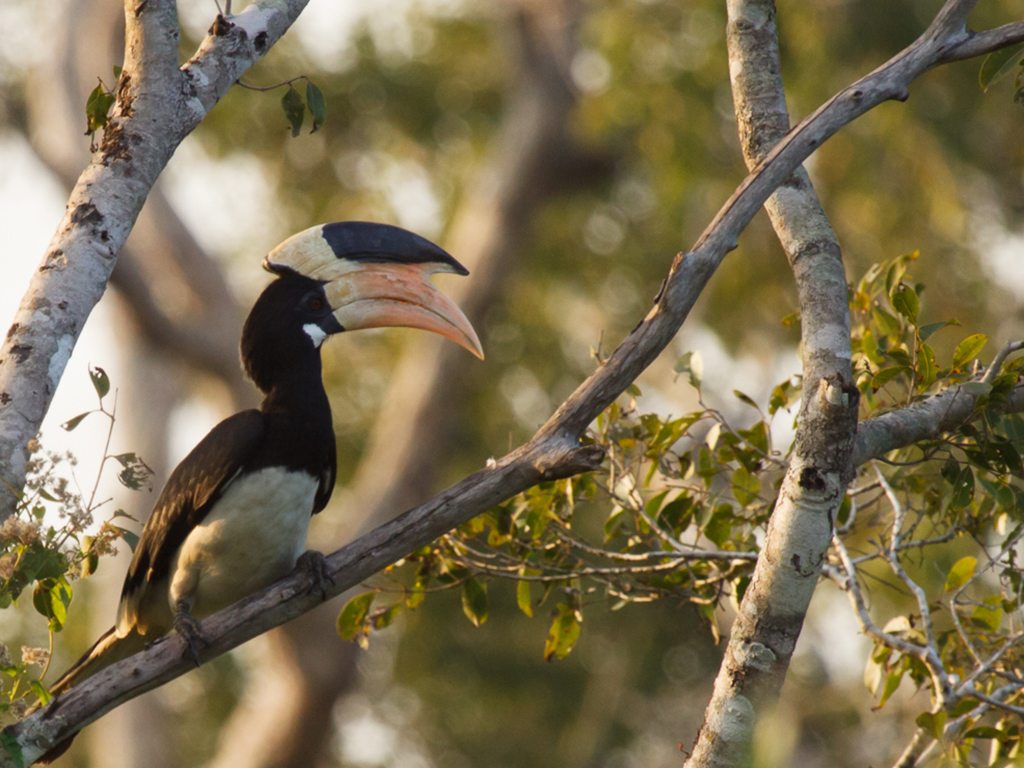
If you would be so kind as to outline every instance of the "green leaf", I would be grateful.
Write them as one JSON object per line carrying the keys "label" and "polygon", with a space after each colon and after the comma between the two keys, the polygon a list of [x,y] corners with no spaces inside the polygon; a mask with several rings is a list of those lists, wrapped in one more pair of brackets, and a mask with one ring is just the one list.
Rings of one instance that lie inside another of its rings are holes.
{"label": "green leaf", "polygon": [[890,381],[908,372],[909,369],[905,366],[893,366],[881,370],[872,378],[872,385],[875,389],[879,389]]}
{"label": "green leaf", "polygon": [[25,761],[21,746],[18,742],[15,736],[5,730],[0,732],[0,749],[10,757],[13,768],[25,768]]}
{"label": "green leaf", "polygon": [[111,526],[117,530],[120,537],[129,547],[132,552],[134,552],[139,541],[139,536],[132,531],[115,525]]}
{"label": "green leaf", "polygon": [[929,712],[922,713],[914,720],[917,726],[930,733],[935,739],[941,739],[943,736],[944,729],[947,718],[947,714],[943,709],[935,713]]}
{"label": "green leaf", "polygon": [[675,373],[687,373],[691,384],[695,389],[700,389],[703,372],[703,364],[702,359],[698,352],[691,351],[683,354],[677,361],[674,367]]}
{"label": "green leaf", "polygon": [[956,591],[969,582],[975,575],[977,563],[977,559],[972,556],[966,556],[961,558],[950,568],[945,581],[944,589],[947,593]]}
{"label": "green leaf", "polygon": [[405,599],[405,606],[409,609],[414,609],[420,606],[424,601],[426,597],[426,591],[422,583],[418,581],[407,593]]}
{"label": "green leaf", "polygon": [[966,731],[963,735],[964,739],[980,738],[985,739],[1003,739],[1006,735],[1003,731],[991,726],[979,726]]}
{"label": "green leaf", "polygon": [[895,336],[899,334],[900,330],[900,324],[896,317],[876,305],[871,307],[872,320],[884,336]]}
{"label": "green leaf", "polygon": [[759,479],[745,468],[741,466],[733,473],[732,482],[732,488],[733,494],[736,499],[741,505],[746,506],[757,500],[760,494],[761,489]]}
{"label": "green leaf", "polygon": [[33,606],[38,613],[48,619],[51,618],[51,605],[49,595],[49,591],[41,580],[34,586],[32,600]]}
{"label": "green leaf", "polygon": [[755,409],[759,410],[759,407],[755,401],[749,396],[738,389],[734,389],[733,392],[734,396],[742,402],[751,407]]}
{"label": "green leaf", "polygon": [[1017,67],[1021,65],[1024,48],[1017,48],[1009,47],[990,53],[983,61],[979,73],[979,86],[986,93],[990,87],[1008,75]]}
{"label": "green leaf", "polygon": [[954,484],[952,497],[950,503],[952,508],[957,509],[966,507],[973,499],[975,487],[974,476],[973,470],[968,466],[962,467]]}
{"label": "green leaf", "polygon": [[931,346],[922,342],[920,346],[917,362],[917,371],[920,385],[923,390],[935,382],[938,372],[937,366],[935,360],[935,353]]}
{"label": "green leaf", "polygon": [[920,308],[920,301],[916,291],[910,286],[900,281],[894,288],[890,298],[894,308],[902,315],[914,323],[916,322]]}
{"label": "green leaf", "polygon": [[769,454],[769,441],[770,435],[767,423],[763,421],[755,422],[750,428],[739,430],[739,435],[755,448],[763,455]]}
{"label": "green leaf", "polygon": [[53,631],[60,631],[66,622],[67,614],[67,609],[72,599],[72,589],[70,583],[62,576],[50,585],[48,592],[51,606],[50,627]]}
{"label": "green leaf", "polygon": [[959,343],[956,348],[953,355],[953,368],[961,368],[967,363],[975,359],[986,345],[988,338],[985,334],[977,333],[968,336]]}
{"label": "green leaf", "polygon": [[354,640],[365,633],[368,614],[375,596],[374,592],[368,592],[356,596],[347,602],[338,615],[336,622],[336,629],[340,637],[345,640]]}
{"label": "green leaf", "polygon": [[110,382],[108,376],[103,368],[97,366],[89,368],[89,374],[94,388],[98,396],[101,400],[110,392]]}
{"label": "green leaf", "polygon": [[302,98],[298,92],[293,87],[289,86],[281,101],[282,108],[291,128],[291,133],[292,137],[297,137],[300,133],[304,118],[305,108]]}
{"label": "green leaf", "polygon": [[477,627],[486,622],[488,615],[488,601],[486,587],[483,583],[472,577],[468,577],[463,583],[461,601],[463,612],[472,624]]}
{"label": "green leaf", "polygon": [[694,504],[692,499],[684,493],[681,493],[663,507],[659,514],[659,522],[668,527],[668,529],[677,532],[688,525],[693,515]]}
{"label": "green leaf", "polygon": [[976,607],[971,616],[971,622],[976,626],[988,631],[995,632],[999,631],[1003,620],[1004,612],[1001,603],[1001,597],[998,595],[993,595],[983,599],[983,604]]}
{"label": "green leaf", "polygon": [[115,95],[100,81],[87,97],[86,110],[87,127],[86,135],[92,134],[106,125],[110,108],[116,100]]}
{"label": "green leaf", "polygon": [[528,617],[533,618],[532,594],[530,581],[524,580],[519,580],[516,585],[516,600],[517,606],[522,613]]}
{"label": "green leaf", "polygon": [[926,340],[936,332],[946,327],[959,325],[959,322],[954,320],[949,320],[922,325],[919,329],[919,335],[922,341]]}
{"label": "green leaf", "polygon": [[47,706],[54,696],[37,680],[32,680],[30,683],[30,688],[36,696],[38,701],[41,706]]}
{"label": "green leaf", "polygon": [[779,409],[787,407],[790,403],[791,395],[797,391],[797,387],[793,383],[791,379],[787,379],[773,388],[770,397],[768,411],[770,415],[774,415]]}
{"label": "green leaf", "polygon": [[72,431],[89,415],[95,411],[88,411],[83,413],[82,413],[75,416],[61,424],[61,428],[68,432]]}
{"label": "green leaf", "polygon": [[717,546],[722,547],[731,536],[735,520],[732,507],[727,504],[719,504],[714,510],[711,516],[702,529],[702,534]]}
{"label": "green leaf", "polygon": [[582,618],[577,611],[566,604],[560,603],[557,607],[546,640],[544,650],[544,660],[549,661],[556,659],[563,659],[572,651],[580,636]]}
{"label": "green leaf", "polygon": [[699,450],[697,455],[696,472],[707,483],[718,473],[718,467],[714,460],[713,455],[706,445],[702,445]]}
{"label": "green leaf", "polygon": [[388,607],[374,611],[370,616],[370,622],[374,630],[380,630],[390,626],[400,613],[403,606],[403,603],[396,603]]}
{"label": "green leaf", "polygon": [[306,92],[306,103],[312,117],[312,124],[311,133],[315,132],[324,124],[326,117],[326,106],[324,97],[320,88],[311,81],[307,81]]}
{"label": "green leaf", "polygon": [[99,555],[94,549],[95,536],[85,536],[82,541],[81,553],[82,555],[80,576],[83,578],[90,576],[97,571],[99,563]]}
{"label": "green leaf", "polygon": [[882,708],[892,695],[898,689],[906,670],[901,665],[895,669],[889,671],[885,678],[884,685],[879,696],[877,708]]}

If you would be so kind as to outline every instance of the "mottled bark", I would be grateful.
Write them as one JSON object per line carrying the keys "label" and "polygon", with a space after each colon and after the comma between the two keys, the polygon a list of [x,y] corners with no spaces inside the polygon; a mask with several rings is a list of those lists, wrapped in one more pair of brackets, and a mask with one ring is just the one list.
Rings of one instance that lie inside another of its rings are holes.
{"label": "mottled bark", "polygon": [[14,490],[23,487],[29,442],[37,432],[86,319],[104,291],[119,252],[157,178],[180,142],[192,131],[234,82],[275,43],[304,7],[305,0],[255,2],[229,21],[218,22],[190,61],[179,68],[176,5],[169,0],[150,0],[125,5],[125,65],[116,87],[117,99],[96,151],[74,186],[63,218],[24,297],[0,352],[0,520],[12,513],[16,502]]}
{"label": "mottled bark", "polygon": [[[785,251],[797,283],[801,318],[804,394],[798,418],[793,457],[785,475],[758,562],[737,614],[700,732],[687,766],[737,766],[747,761],[756,718],[778,698],[831,539],[832,524],[852,474],[850,458],[857,418],[857,391],[852,382],[850,326],[845,275],[838,241],[804,169],[800,167],[769,199],[764,208]],[[754,168],[790,129],[781,74],[774,0],[729,0],[727,37],[731,80],[741,144],[748,167]]]}

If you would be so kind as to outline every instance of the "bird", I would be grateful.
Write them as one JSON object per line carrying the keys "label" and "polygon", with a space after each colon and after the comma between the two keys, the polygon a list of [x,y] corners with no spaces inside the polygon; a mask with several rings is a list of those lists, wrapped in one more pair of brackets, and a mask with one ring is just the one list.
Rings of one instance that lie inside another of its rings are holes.
{"label": "bird", "polygon": [[[269,252],[262,264],[274,277],[258,297],[243,326],[239,353],[245,373],[264,396],[259,408],[242,411],[218,423],[171,472],[141,533],[123,584],[115,624],[49,688],[55,696],[175,629],[197,664],[204,641],[197,621],[267,586],[299,567],[308,571],[311,588],[323,589],[326,572],[322,554],[304,548],[310,519],[328,505],[336,480],[336,449],[330,405],[322,380],[321,348],[328,336],[361,329],[395,326],[416,328],[442,335],[483,360],[483,352],[477,333],[459,307],[430,283],[431,274],[447,272],[465,276],[469,271],[444,250],[425,238],[395,226],[371,222],[343,221],[313,226],[290,237]],[[67,739],[43,757],[53,759],[71,744]]]}

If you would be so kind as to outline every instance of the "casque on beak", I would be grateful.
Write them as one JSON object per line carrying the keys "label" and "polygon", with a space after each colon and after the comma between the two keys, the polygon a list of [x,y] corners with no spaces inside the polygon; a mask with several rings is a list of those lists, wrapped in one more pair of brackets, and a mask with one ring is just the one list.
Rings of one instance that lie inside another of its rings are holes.
{"label": "casque on beak", "polygon": [[443,249],[415,234],[394,226],[365,222],[338,222],[313,227],[290,237],[271,251],[264,261],[264,267],[273,272],[292,271],[321,282],[334,315],[345,331],[381,327],[411,327],[433,332],[450,340],[482,359],[484,355],[476,332],[459,307],[431,284],[430,276],[438,271],[465,275],[469,272]]}

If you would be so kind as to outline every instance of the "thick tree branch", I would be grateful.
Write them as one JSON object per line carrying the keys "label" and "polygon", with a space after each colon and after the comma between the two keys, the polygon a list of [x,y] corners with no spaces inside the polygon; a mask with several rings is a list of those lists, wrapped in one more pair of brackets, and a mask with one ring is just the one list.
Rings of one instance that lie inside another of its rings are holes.
{"label": "thick tree branch", "polygon": [[[852,474],[849,459],[856,426],[857,394],[852,382],[850,327],[846,279],[839,244],[804,168],[800,168],[774,192],[765,205],[773,227],[785,251],[797,282],[802,329],[802,364],[805,387],[796,431],[794,458],[789,464],[755,569],[735,620],[698,738],[687,765],[695,767],[744,764],[760,709],[778,698],[829,545],[834,517]],[[729,0],[727,37],[731,80],[741,144],[748,167],[754,168],[790,130],[781,73],[774,0]]]}
{"label": "thick tree branch", "polygon": [[176,148],[245,70],[266,53],[302,10],[307,0],[255,2],[231,21],[219,20],[194,57],[179,70],[177,56],[178,33],[175,4],[169,0],[151,0],[126,6],[126,54],[115,105],[99,146],[71,193],[64,216],[31,283],[0,351],[0,520],[11,514],[24,481],[29,441],[35,436],[87,317],[105,289],[117,257],[153,184]]}
{"label": "thick tree branch", "polygon": [[[329,556],[328,563],[334,581],[326,597],[332,597],[355,586],[398,559],[512,495],[542,481],[566,477],[596,468],[602,459],[600,449],[549,439],[535,439],[483,470],[474,473],[432,499],[385,524]],[[21,747],[25,763],[31,763],[49,748],[125,701],[188,671],[194,665],[179,635],[172,633],[133,657],[109,667],[56,699],[51,705],[3,731]],[[265,590],[201,622],[201,632],[210,644],[199,654],[203,660],[210,659],[313,608],[324,599],[318,590],[310,591],[307,575],[299,571]],[[0,766],[15,765],[10,757],[0,753]]]}
{"label": "thick tree branch", "polygon": [[[981,395],[960,384],[905,407],[885,413],[859,424],[852,460],[857,467],[872,459],[881,457],[890,451],[926,440],[932,440],[963,425],[973,417]],[[1024,383],[1017,385],[1005,398],[994,405],[995,409],[1004,413],[1019,413],[1024,411]]]}

